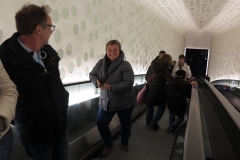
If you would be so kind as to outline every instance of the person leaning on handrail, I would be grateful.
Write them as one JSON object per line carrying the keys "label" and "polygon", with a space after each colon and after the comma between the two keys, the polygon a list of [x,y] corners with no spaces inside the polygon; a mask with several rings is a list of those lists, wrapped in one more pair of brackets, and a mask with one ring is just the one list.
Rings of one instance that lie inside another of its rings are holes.
{"label": "person leaning on handrail", "polygon": [[[146,81],[155,73],[154,77],[152,79],[151,83],[148,84],[148,88],[146,93],[145,104],[147,105],[146,118],[146,125],[150,126],[152,130],[158,130],[159,128],[158,122],[161,118],[166,108],[167,99],[166,92],[166,83],[168,84],[167,87],[172,86],[180,86],[184,87],[185,85],[189,86],[189,82],[185,81],[181,81],[175,78],[170,74],[168,69],[170,68],[172,61],[172,56],[168,54],[164,54],[163,56],[159,57],[157,61],[152,62],[150,67],[148,69],[145,77]],[[157,106],[158,108],[154,115],[154,107]]]}
{"label": "person leaning on handrail", "polygon": [[186,111],[186,102],[187,98],[190,98],[191,94],[192,85],[196,87],[197,83],[196,81],[192,81],[185,78],[186,76],[185,77],[186,72],[183,70],[178,70],[176,73],[176,78],[181,81],[186,82],[190,82],[185,84],[184,86],[176,85],[169,85],[167,89],[167,105],[169,112],[169,125],[167,129],[166,130],[167,133],[175,135],[175,132],[180,125],[183,121],[184,119],[184,115]]}

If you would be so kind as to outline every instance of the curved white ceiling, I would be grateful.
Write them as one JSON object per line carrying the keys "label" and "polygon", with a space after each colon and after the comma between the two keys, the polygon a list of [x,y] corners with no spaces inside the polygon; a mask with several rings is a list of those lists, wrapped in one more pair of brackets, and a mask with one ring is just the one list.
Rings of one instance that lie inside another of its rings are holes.
{"label": "curved white ceiling", "polygon": [[240,0],[157,0],[147,1],[143,0],[142,2],[156,11],[159,15],[163,16],[179,30],[185,32],[194,31],[198,30],[199,31],[204,31],[214,33],[218,33],[236,26],[236,25],[240,24]]}

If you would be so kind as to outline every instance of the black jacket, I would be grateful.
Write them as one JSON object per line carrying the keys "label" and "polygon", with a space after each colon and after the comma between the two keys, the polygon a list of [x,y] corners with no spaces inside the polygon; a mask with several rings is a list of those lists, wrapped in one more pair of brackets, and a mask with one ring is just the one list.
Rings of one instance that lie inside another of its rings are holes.
{"label": "black jacket", "polygon": [[58,65],[60,59],[56,51],[49,45],[44,46],[42,49],[48,54],[44,62],[48,73],[45,72],[43,67],[33,59],[32,55],[25,50],[19,43],[17,40],[20,35],[16,33],[1,45],[0,50],[0,58],[8,74],[17,87],[19,95],[16,108],[16,113],[14,121],[20,139],[23,144],[39,144],[56,141],[66,132],[67,124],[67,116],[68,100],[69,94],[64,88],[60,76]]}
{"label": "black jacket", "polygon": [[153,73],[155,73],[154,78],[153,76],[152,82],[148,85],[147,86],[148,89],[146,94],[145,103],[148,106],[161,105],[165,105],[167,101],[166,90],[168,85],[169,86],[182,86],[189,85],[189,82],[183,81],[176,79],[169,73],[168,68],[165,68],[161,66],[160,65],[157,61],[153,61],[147,72],[145,78],[147,80],[150,78]]}
{"label": "black jacket", "polygon": [[186,84],[185,85],[181,85],[169,86],[167,90],[167,98],[168,96],[167,104],[169,111],[176,115],[181,115],[185,113],[186,109],[186,98],[190,98],[189,95],[191,95],[191,86],[189,82],[185,83],[185,82],[187,82],[183,79],[178,79],[183,82]]}

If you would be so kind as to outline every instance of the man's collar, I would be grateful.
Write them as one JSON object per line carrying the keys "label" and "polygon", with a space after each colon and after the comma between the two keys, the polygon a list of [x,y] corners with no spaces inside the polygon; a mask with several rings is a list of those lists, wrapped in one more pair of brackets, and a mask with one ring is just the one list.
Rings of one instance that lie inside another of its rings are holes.
{"label": "man's collar", "polygon": [[17,38],[19,39],[17,39],[20,45],[29,53],[32,51],[28,48],[21,42],[20,37]]}

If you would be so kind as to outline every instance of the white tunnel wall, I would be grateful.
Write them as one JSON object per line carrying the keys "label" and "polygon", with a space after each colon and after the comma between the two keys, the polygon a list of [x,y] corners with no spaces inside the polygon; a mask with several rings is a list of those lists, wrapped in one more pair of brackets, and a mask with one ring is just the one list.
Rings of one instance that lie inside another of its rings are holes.
{"label": "white tunnel wall", "polygon": [[[173,27],[163,16],[159,16],[158,10],[153,9],[154,3],[147,3],[146,0],[132,0],[128,1],[122,0],[31,0],[30,2],[38,5],[48,4],[52,9],[51,15],[53,24],[56,25],[56,29],[51,36],[49,42],[58,53],[61,58],[59,67],[61,76],[63,83],[69,83],[89,80],[88,75],[96,63],[105,53],[105,48],[106,42],[112,39],[116,39],[120,41],[122,45],[122,50],[125,52],[126,58],[132,65],[135,74],[145,74],[147,69],[151,62],[158,54],[159,50],[164,50],[173,56],[173,59],[177,60],[178,55],[184,53],[184,47],[185,39],[184,35]],[[24,0],[18,1],[14,0],[0,1],[0,43],[11,36],[16,30],[14,17],[17,10],[19,10],[25,2],[30,0]]]}
{"label": "white tunnel wall", "polygon": [[[51,15],[53,24],[56,25],[56,29],[51,36],[49,42],[58,53],[61,58],[59,69],[64,84],[69,83],[89,80],[88,74],[96,63],[105,53],[105,46],[106,42],[112,39],[118,39],[122,44],[122,48],[126,55],[126,59],[131,63],[135,74],[144,74],[151,62],[156,56],[160,50],[166,50],[166,52],[172,55],[174,60],[177,60],[178,55],[183,53],[185,48],[210,48],[208,74],[212,80],[225,79],[231,79],[240,80],[240,56],[239,52],[240,36],[240,29],[237,27],[216,35],[212,35],[209,33],[195,32],[191,32],[184,34],[174,28],[171,23],[162,16],[152,7],[153,3],[148,3],[144,0],[133,0],[129,1],[117,0],[88,0],[83,1],[71,0],[32,0],[29,2],[39,5],[48,4],[52,9]],[[14,17],[17,10],[19,10],[24,3],[30,1],[26,0],[17,1],[13,0],[0,1],[0,43],[11,36],[16,30]]]}
{"label": "white tunnel wall", "polygon": [[[236,80],[240,80],[240,30],[239,26],[214,36],[212,43],[211,50],[209,65],[209,74],[211,78],[211,82],[212,80],[227,79]],[[240,85],[236,87],[240,88]]]}

